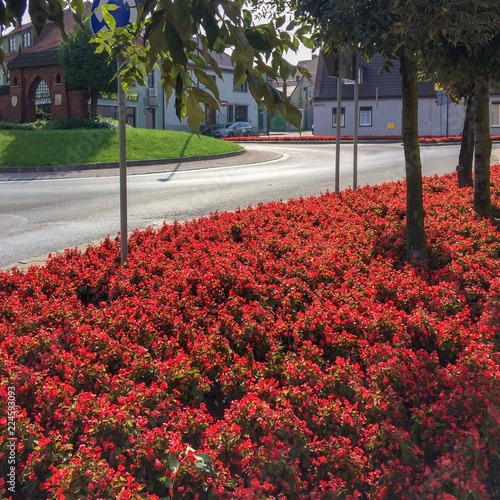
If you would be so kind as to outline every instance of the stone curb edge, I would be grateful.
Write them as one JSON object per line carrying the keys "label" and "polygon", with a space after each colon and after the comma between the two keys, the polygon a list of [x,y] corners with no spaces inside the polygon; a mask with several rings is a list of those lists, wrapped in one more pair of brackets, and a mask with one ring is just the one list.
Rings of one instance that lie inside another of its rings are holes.
{"label": "stone curb edge", "polygon": [[[115,168],[119,168],[119,162],[105,162],[101,163],[47,166],[19,167],[0,166],[0,173],[45,172],[63,172],[89,170],[97,170]],[[127,167],[142,166],[149,166],[198,161],[210,160],[238,156],[243,154],[247,151],[244,148],[238,151],[210,155],[176,158],[169,158],[149,160],[127,160]]]}

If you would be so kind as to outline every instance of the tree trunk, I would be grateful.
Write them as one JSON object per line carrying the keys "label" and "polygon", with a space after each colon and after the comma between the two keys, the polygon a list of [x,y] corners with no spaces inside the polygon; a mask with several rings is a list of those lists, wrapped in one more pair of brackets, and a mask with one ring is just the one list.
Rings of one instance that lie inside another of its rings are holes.
{"label": "tree trunk", "polygon": [[90,92],[90,117],[94,119],[97,115],[97,111],[98,99],[99,92],[95,89],[91,89]]}
{"label": "tree trunk", "polygon": [[473,167],[474,147],[474,131],[475,109],[475,102],[473,93],[467,97],[465,118],[464,122],[457,170],[458,174],[458,183],[459,187],[473,186],[472,171]]}
{"label": "tree trunk", "polygon": [[490,87],[490,83],[489,74],[484,73],[476,78],[474,91],[476,103],[475,128],[475,150],[474,173],[474,209],[478,214],[490,217],[492,212],[490,188],[490,167],[492,144],[490,133],[489,107]]}
{"label": "tree trunk", "polygon": [[402,120],[403,143],[404,147],[407,192],[406,197],[406,207],[407,225],[406,229],[407,237],[407,260],[420,262],[426,258],[426,238],[424,224],[422,170],[419,145],[418,126],[418,71],[416,59],[412,52],[407,49],[403,49],[400,59],[400,70],[402,78],[402,95],[403,99]]}

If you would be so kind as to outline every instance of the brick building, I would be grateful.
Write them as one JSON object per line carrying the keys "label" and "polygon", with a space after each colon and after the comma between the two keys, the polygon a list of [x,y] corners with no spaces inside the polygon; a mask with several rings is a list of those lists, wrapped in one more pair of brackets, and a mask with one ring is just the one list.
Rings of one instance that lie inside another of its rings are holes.
{"label": "brick building", "polygon": [[[35,32],[34,26],[30,23],[16,28],[7,34],[4,41],[4,49],[9,78],[0,88],[0,120],[18,123],[36,121],[37,110],[49,115],[54,119],[80,117],[89,117],[88,96],[85,91],[75,90],[68,90],[66,83],[64,72],[58,61],[58,48],[61,38],[59,30],[54,23],[48,22],[38,37]],[[65,14],[64,25],[70,27],[73,23],[72,13],[68,10]]]}

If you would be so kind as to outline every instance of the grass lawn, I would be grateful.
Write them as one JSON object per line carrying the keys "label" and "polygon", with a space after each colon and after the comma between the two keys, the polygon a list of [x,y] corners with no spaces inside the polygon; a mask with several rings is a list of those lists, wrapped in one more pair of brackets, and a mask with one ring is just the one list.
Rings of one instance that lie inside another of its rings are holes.
{"label": "grass lawn", "polygon": [[[429,260],[416,266],[405,261],[405,183],[401,182],[340,193],[267,204],[133,233],[130,238],[128,262],[121,266],[119,240],[109,238],[84,252],[69,250],[48,260],[46,265],[0,273],[0,449],[0,497],[10,499],[9,480],[17,478],[15,499],[243,499],[368,499],[499,499],[500,495],[500,241],[495,221],[479,217],[472,211],[473,188],[458,189],[455,174],[423,180]],[[497,206],[500,200],[500,167],[492,166],[492,201]]]}
{"label": "grass lawn", "polygon": [[[73,130],[36,130],[32,131],[18,130],[0,130],[0,166],[37,166],[77,164],[119,161],[119,137],[118,130],[102,129],[75,129]],[[241,149],[239,145],[208,137],[182,132],[127,128],[127,160],[137,160],[201,156],[234,151]]]}

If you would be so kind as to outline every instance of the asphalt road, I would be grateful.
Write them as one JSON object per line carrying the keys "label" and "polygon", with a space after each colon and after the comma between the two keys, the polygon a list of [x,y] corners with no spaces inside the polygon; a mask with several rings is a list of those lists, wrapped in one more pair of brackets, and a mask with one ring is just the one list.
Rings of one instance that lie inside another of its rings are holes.
{"label": "asphalt road", "polygon": [[[335,189],[335,145],[287,143],[271,144],[246,144],[248,153],[231,159],[195,162],[129,169],[128,184],[128,228],[157,227],[165,222],[182,221],[206,215],[214,211],[225,211],[273,200],[284,200],[301,196],[317,195]],[[108,234],[115,236],[120,230],[119,178],[116,170],[46,174],[0,174],[0,267],[5,268],[33,261],[34,257],[102,240]],[[360,144],[358,156],[358,185],[377,184],[404,178],[404,164],[403,149],[400,143]],[[457,161],[459,145],[421,147],[424,176],[454,171]],[[340,189],[352,186],[352,145],[344,144],[341,150]]]}

